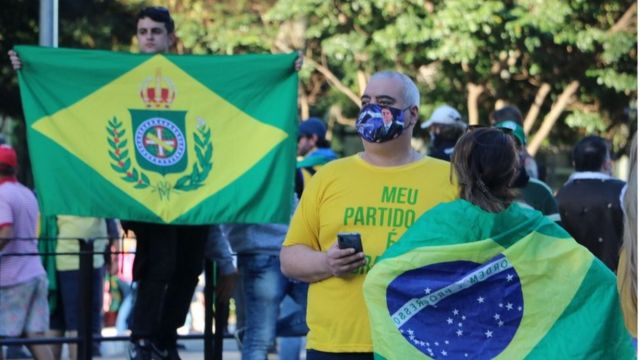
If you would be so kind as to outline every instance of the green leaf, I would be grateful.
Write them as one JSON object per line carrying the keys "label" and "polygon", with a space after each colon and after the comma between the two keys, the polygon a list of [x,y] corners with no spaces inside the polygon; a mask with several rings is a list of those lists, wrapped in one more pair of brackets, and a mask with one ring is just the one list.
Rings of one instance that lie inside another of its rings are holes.
{"label": "green leaf", "polygon": [[113,164],[112,164],[110,164],[111,168],[117,172],[120,173],[124,173],[127,172],[118,166]]}
{"label": "green leaf", "polygon": [[129,158],[127,158],[127,159],[123,161],[123,164],[122,169],[125,171],[129,171],[129,170],[131,166],[131,162]]}
{"label": "green leaf", "polygon": [[108,153],[112,160],[116,162],[116,164],[119,160],[120,162],[120,158],[115,155],[112,151],[108,151]]}
{"label": "green leaf", "polygon": [[206,161],[203,154],[202,155],[202,151],[200,147],[195,147],[195,150],[197,158],[199,163],[205,163]]}
{"label": "green leaf", "polygon": [[193,137],[198,147],[204,147],[204,143],[196,133],[194,133]]}
{"label": "green leaf", "polygon": [[150,184],[150,181],[148,177],[145,173],[141,172],[141,174],[140,172],[141,178],[143,182],[143,183],[148,184]]}

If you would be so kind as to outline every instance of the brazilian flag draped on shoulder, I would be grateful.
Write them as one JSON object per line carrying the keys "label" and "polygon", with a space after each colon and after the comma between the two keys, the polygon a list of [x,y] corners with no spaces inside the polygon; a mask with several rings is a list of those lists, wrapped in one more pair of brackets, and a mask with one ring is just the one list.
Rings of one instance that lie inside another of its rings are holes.
{"label": "brazilian flag draped on shoulder", "polygon": [[515,203],[501,213],[488,213],[463,199],[438,206],[424,214],[395,245],[388,249],[367,276],[364,286],[365,297],[370,317],[374,351],[377,359],[633,359],[635,351],[624,325],[616,289],[614,274],[586,249],[575,242],[564,230],[535,211],[522,208]]}
{"label": "brazilian flag draped on shoulder", "polygon": [[34,176],[42,212],[46,215],[68,214],[176,224],[248,223],[287,222],[289,218],[295,161],[297,75],[293,65],[296,55],[186,56],[161,54],[152,55],[20,46],[16,49],[24,63],[19,78]]}

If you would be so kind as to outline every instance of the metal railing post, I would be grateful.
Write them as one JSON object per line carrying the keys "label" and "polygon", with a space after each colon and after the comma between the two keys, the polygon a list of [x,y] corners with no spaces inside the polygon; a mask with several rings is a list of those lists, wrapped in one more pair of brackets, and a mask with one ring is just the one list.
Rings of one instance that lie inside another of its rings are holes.
{"label": "metal railing post", "polygon": [[[214,312],[215,320],[214,348],[214,360],[222,360],[223,347],[224,333],[224,328],[223,324],[227,320],[223,318],[228,314],[222,310],[222,307],[227,305],[220,297],[214,295],[215,313]],[[215,288],[219,285],[218,280],[220,273],[220,267],[218,262],[213,262],[212,267],[214,272],[213,279],[215,284],[213,288],[214,294],[215,295]]]}
{"label": "metal railing post", "polygon": [[212,330],[213,322],[213,264],[211,260],[205,258],[204,263],[205,287],[204,286],[205,309],[204,344],[204,360],[213,360],[215,348],[214,345],[214,338]]}
{"label": "metal railing post", "polygon": [[93,311],[93,261],[94,239],[78,239],[80,246],[80,261],[79,265],[80,281],[80,290],[78,296],[80,296],[80,312],[78,316],[79,321],[78,326],[78,335],[80,339],[78,346],[78,359],[87,360],[92,359],[93,335],[92,331]]}

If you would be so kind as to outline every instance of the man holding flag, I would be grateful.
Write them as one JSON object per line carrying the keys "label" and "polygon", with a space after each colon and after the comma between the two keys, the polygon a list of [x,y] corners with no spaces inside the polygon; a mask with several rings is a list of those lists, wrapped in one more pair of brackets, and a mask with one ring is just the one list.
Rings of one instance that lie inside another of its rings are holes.
{"label": "man holding flag", "polygon": [[[257,100],[255,106],[244,98],[231,105],[234,97],[245,96],[247,79],[234,79],[223,88],[218,86],[224,74],[211,70],[211,60],[203,57],[167,60],[167,55],[175,41],[174,22],[167,8],[147,6],[138,13],[136,34],[140,53],[163,55],[144,58],[106,53],[105,56],[122,56],[122,61],[112,60],[114,66],[131,67],[81,101],[72,100],[61,109],[57,102],[52,108],[40,109],[35,104],[46,106],[52,102],[30,100],[34,86],[45,84],[20,74],[25,112],[30,128],[31,154],[38,154],[46,142],[34,143],[33,139],[44,135],[74,155],[70,161],[82,159],[83,164],[72,171],[86,171],[85,164],[100,169],[90,189],[83,183],[66,184],[77,194],[70,194],[63,187],[53,191],[39,191],[44,208],[54,213],[91,214],[134,220],[123,223],[123,227],[134,230],[138,242],[134,268],[134,280],[138,283],[137,298],[134,306],[129,356],[133,359],[180,359],[176,349],[176,331],[184,322],[202,266],[204,243],[211,222],[285,222],[290,214],[288,202],[281,207],[276,204],[290,200],[288,185],[293,183],[290,173],[294,163],[293,142],[287,135],[294,132],[295,97],[296,77],[279,65],[286,57],[260,65],[264,83],[271,80],[285,86],[277,92],[260,93],[269,97],[294,95],[284,101],[264,100],[282,106],[284,110],[267,108]],[[98,107],[124,108],[121,103],[137,104],[141,99],[146,109],[127,109],[105,123],[108,132],[95,138],[101,142],[107,139],[108,151],[84,148],[91,138],[106,127],[86,123],[84,138],[74,138],[73,134],[60,135],[60,125],[74,117],[94,118]],[[231,132],[242,132],[250,129],[246,138],[254,145],[251,151],[240,152]],[[79,193],[94,197],[89,209],[77,203],[69,205],[66,195],[76,198]],[[34,168],[37,185],[44,184],[49,164],[40,161]],[[130,83],[141,78],[138,95],[129,97]],[[23,65],[15,51],[9,53],[15,69]],[[33,60],[40,49],[20,48]],[[71,58],[77,51],[59,50],[63,57]],[[234,120],[211,121],[213,108],[216,116]],[[119,119],[132,118],[132,130]],[[278,157],[285,157],[276,170],[273,165]],[[280,181],[284,186],[271,187],[269,181]],[[176,89],[182,84],[188,91],[188,96]],[[173,108],[190,107],[194,114]],[[299,56],[295,68],[300,69],[302,60]],[[240,110],[237,103],[248,104]],[[62,65],[54,62],[52,69]],[[214,153],[214,142],[219,150]],[[220,96],[227,89],[230,93]]]}
{"label": "man holding flag", "polygon": [[613,273],[585,248],[578,244],[559,226],[536,211],[523,207],[514,201],[515,195],[509,187],[520,167],[514,138],[503,129],[481,128],[467,133],[457,142],[452,160],[458,179],[461,199],[439,205],[424,214],[395,245],[387,250],[364,282],[364,291],[371,322],[375,358],[388,359],[490,359],[494,358],[515,359],[634,359],[634,349],[623,322]]}

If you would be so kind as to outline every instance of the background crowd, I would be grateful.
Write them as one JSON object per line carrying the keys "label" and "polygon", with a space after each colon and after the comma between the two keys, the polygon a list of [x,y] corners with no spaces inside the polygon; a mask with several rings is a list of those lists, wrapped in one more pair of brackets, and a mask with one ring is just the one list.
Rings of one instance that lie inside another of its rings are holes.
{"label": "background crowd", "polygon": [[[617,273],[624,313],[635,310],[635,238],[636,209],[635,148],[631,151],[631,171],[621,172],[630,184],[614,176],[613,160],[628,152],[628,140],[636,127],[634,109],[626,104],[614,109],[595,109],[606,117],[593,122],[610,122],[606,132],[597,126],[581,126],[582,132],[570,135],[572,171],[556,192],[544,182],[546,167],[536,163],[536,155],[555,113],[562,104],[562,95],[549,108],[543,124],[532,137],[532,106],[525,117],[516,105],[521,99],[503,97],[485,119],[478,117],[478,97],[488,86],[467,81],[467,93],[458,97],[429,99],[428,114],[424,111],[418,88],[412,78],[398,72],[382,72],[362,77],[357,120],[348,120],[348,113],[329,111],[322,119],[303,116],[299,128],[296,188],[291,191],[294,213],[290,224],[227,224],[219,226],[179,226],[115,221],[108,219],[61,216],[41,222],[43,228],[59,240],[52,246],[55,252],[77,252],[74,238],[97,238],[94,248],[97,252],[116,247],[124,232],[132,230],[137,240],[131,279],[116,279],[113,293],[132,305],[131,315],[119,320],[122,331],[132,336],[127,355],[132,359],[179,358],[177,329],[185,323],[205,253],[223,265],[218,294],[230,298],[235,283],[236,334],[245,359],[264,359],[269,351],[280,351],[282,358],[298,358],[303,336],[307,335],[307,359],[371,358],[377,339],[371,339],[366,302],[360,290],[370,269],[395,242],[403,244],[402,235],[426,211],[458,197],[490,213],[503,213],[515,202],[526,217],[541,216],[555,229],[558,225],[608,267],[606,274]],[[24,313],[23,318],[0,321],[0,336],[41,336],[45,334],[75,336],[78,326],[78,263],[74,256],[58,256],[46,272],[37,261],[24,265],[9,261],[0,263],[0,292],[19,298],[33,297],[34,301],[15,308],[2,308],[11,302],[0,301],[0,317]],[[9,146],[0,147],[0,211],[0,238],[33,240],[0,242],[2,252],[35,252],[37,207],[34,195],[19,182],[19,170],[29,163]],[[176,26],[167,8],[149,7],[137,13],[136,43],[141,53],[165,53],[176,49]],[[123,274],[123,267],[101,254],[94,258],[94,332],[98,334],[102,326],[105,273]],[[362,235],[365,253],[337,247],[336,234],[346,228],[358,230]],[[362,138],[362,152],[340,159],[332,147],[345,155],[346,137],[330,143],[331,136],[348,130]],[[59,358],[60,348],[33,345],[32,350],[39,359]],[[620,19],[610,26],[613,32],[625,30],[626,3],[616,4]],[[588,116],[573,114],[560,124],[583,123]],[[455,108],[459,97],[467,98],[467,117]],[[504,147],[470,150],[474,140],[483,146],[499,142]],[[15,71],[22,66],[18,53],[8,52]],[[628,330],[635,336],[635,316],[625,316]],[[321,74],[327,67],[309,57],[308,63]],[[54,298],[42,288],[47,282],[57,284]],[[303,85],[302,108],[314,91]],[[401,211],[405,220],[396,224],[390,209]],[[599,96],[589,88],[582,87],[582,98]],[[625,354],[627,344],[619,338],[615,350]],[[271,14],[287,13],[280,1]],[[408,201],[392,194],[408,189]],[[387,216],[371,212],[389,205]],[[429,70],[420,68],[415,77],[428,77]],[[579,92],[568,80],[562,94],[569,90]],[[457,181],[452,178],[449,161],[453,161]],[[476,129],[479,122],[496,130]],[[624,336],[623,332],[610,332],[610,337]],[[301,70],[301,58],[292,67]],[[503,137],[482,141],[482,136]],[[504,60],[508,64],[513,55],[509,52]],[[623,237],[628,239],[621,256]],[[276,336],[287,338],[276,345]],[[451,71],[441,64],[441,73]],[[357,211],[368,213],[359,219]],[[72,346],[68,355],[75,357]]]}

